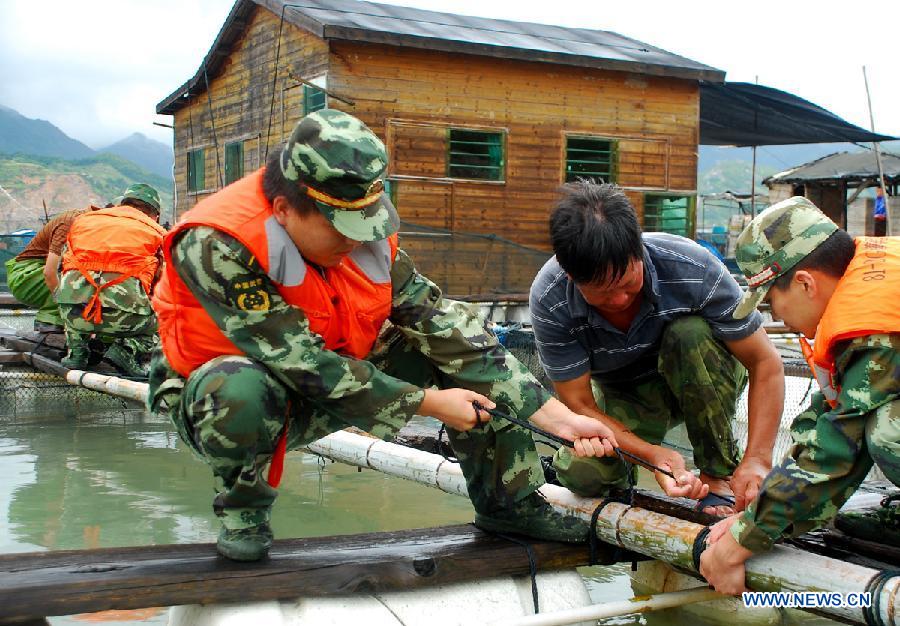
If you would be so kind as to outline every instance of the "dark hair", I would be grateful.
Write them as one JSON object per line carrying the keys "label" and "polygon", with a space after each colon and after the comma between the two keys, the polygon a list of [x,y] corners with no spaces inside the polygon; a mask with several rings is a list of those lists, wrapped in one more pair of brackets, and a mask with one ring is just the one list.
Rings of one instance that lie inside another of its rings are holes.
{"label": "dark hair", "polygon": [[773,282],[773,286],[780,291],[787,290],[797,271],[817,270],[836,278],[843,276],[855,253],[855,243],[853,239],[846,231],[838,229],[810,253],[784,274],[780,276]]}
{"label": "dark hair", "polygon": [[264,195],[271,204],[277,196],[284,196],[290,205],[298,214],[303,215],[311,213],[317,210],[314,202],[305,192],[305,186],[301,183],[289,180],[283,174],[280,163],[281,155],[281,149],[277,149],[268,157],[263,175],[262,187]]}
{"label": "dark hair", "polygon": [[121,204],[135,208],[149,217],[154,218],[159,216],[160,212],[157,208],[141,200],[133,198],[125,198]]}
{"label": "dark hair", "polygon": [[561,197],[555,205],[550,218],[550,233],[553,249],[560,265],[576,283],[586,284],[603,280],[614,280],[623,277],[631,261],[643,258],[641,231],[634,208],[620,188],[611,184],[598,184],[581,179],[561,186]]}

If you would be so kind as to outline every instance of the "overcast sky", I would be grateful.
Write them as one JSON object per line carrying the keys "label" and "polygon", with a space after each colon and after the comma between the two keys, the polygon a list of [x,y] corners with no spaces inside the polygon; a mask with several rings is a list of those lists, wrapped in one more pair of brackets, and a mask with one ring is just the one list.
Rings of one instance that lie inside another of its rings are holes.
{"label": "overcast sky", "polygon": [[[900,80],[893,32],[900,23],[900,0],[881,0],[857,5],[819,0],[779,0],[674,2],[670,0],[388,0],[392,3],[457,13],[614,31],[726,71],[726,80],[755,82],[788,91],[822,106],[853,123],[868,128],[869,122],[862,68],[867,67],[877,131],[900,137]],[[0,102],[29,117],[49,120],[71,136],[93,147],[102,147],[136,131],[171,144],[170,130],[153,126],[154,120],[169,124],[172,118],[155,115],[155,104],[192,76],[209,48],[233,3],[229,0],[0,0]]]}

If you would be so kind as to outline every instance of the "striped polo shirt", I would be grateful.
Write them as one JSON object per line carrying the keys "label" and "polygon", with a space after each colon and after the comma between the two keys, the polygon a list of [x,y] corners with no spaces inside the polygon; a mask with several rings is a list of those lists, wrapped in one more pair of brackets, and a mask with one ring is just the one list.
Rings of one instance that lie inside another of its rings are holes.
{"label": "striped polo shirt", "polygon": [[643,301],[640,309],[627,332],[619,331],[587,302],[553,257],[541,268],[530,290],[530,309],[536,343],[542,364],[549,378],[554,381],[571,380],[589,372],[600,382],[621,383],[642,380],[656,374],[659,348],[664,329],[671,321],[684,316],[697,315],[705,319],[718,339],[730,341],[746,338],[760,327],[762,320],[758,312],[740,320],[732,319],[732,312],[742,298],[742,290],[721,262],[705,248],[686,238],[664,233],[643,233],[644,274]]}

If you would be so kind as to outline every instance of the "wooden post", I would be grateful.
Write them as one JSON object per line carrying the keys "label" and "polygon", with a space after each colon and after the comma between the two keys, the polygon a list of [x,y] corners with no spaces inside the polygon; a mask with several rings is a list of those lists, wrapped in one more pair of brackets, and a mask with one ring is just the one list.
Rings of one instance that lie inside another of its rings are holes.
{"label": "wooden post", "polygon": [[[886,236],[892,236],[892,226],[891,213],[888,190],[885,184],[884,175],[879,146],[879,142],[873,142],[873,148],[879,173],[879,179],[885,203],[886,219]],[[869,111],[870,119],[870,127],[873,134],[875,133],[875,126],[870,93],[865,65],[862,67]]]}
{"label": "wooden post", "polygon": [[756,154],[757,146],[752,146],[752,161],[751,184],[751,218],[755,218],[756,214],[755,199],[755,190],[756,168]]}

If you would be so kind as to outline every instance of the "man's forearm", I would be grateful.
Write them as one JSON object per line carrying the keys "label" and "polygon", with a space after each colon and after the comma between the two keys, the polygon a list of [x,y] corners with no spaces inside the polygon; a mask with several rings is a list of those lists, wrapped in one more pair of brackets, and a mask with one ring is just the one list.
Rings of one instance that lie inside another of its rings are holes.
{"label": "man's forearm", "polygon": [[602,412],[594,402],[589,403],[583,402],[573,402],[572,405],[568,404],[569,409],[575,413],[588,416],[598,420],[607,425],[613,432],[620,448],[642,458],[649,458],[656,447],[636,435],[626,426],[614,418]]}
{"label": "man's forearm", "polygon": [[43,270],[44,279],[49,291],[52,293],[57,289],[59,282],[57,271],[58,269],[60,259],[60,255],[51,252],[48,255]]}
{"label": "man's forearm", "polygon": [[774,445],[781,419],[784,403],[784,382],[783,367],[780,360],[776,363],[765,361],[749,372],[748,411],[748,442],[744,457],[753,457],[771,465]]}

